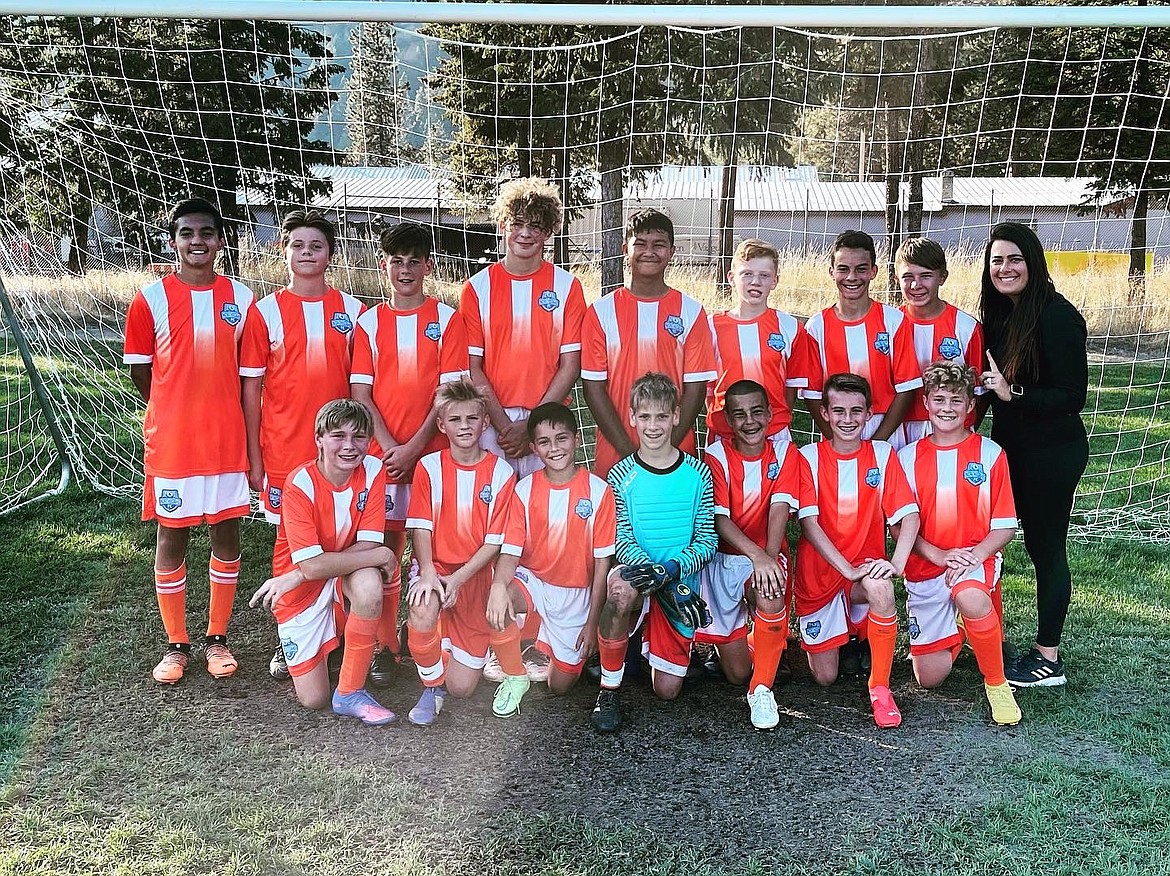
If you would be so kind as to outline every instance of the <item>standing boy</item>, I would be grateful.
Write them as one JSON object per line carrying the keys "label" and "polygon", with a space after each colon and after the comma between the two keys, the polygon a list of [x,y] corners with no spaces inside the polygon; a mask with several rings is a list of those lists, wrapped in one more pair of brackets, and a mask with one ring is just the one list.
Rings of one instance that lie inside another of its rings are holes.
{"label": "standing boy", "polygon": [[825,377],[835,373],[854,373],[864,378],[872,390],[872,414],[861,437],[890,442],[896,449],[905,443],[901,425],[921,384],[920,370],[914,352],[910,330],[903,312],[872,300],[868,289],[878,270],[875,244],[871,237],[862,231],[846,231],[838,235],[833,244],[829,273],[836,286],[837,302],[809,319],[806,326],[809,338],[808,387],[803,392],[810,413],[824,436],[830,437],[822,400]]}
{"label": "standing boy", "polygon": [[[949,674],[964,638],[971,644],[983,679],[994,723],[1014,726],[1022,717],[1004,672],[1001,623],[993,595],[999,589],[1003,549],[1015,535],[1017,522],[1006,455],[992,440],[970,432],[965,423],[974,409],[974,369],[957,362],[935,362],[924,371],[925,404],[932,428],[930,434],[898,453],[920,507],[921,525],[913,551],[906,564],[907,607],[914,673],[920,684],[928,688],[940,685]],[[962,632],[956,623],[956,611],[962,618]]]}
{"label": "standing boy", "polygon": [[[835,374],[825,381],[823,406],[830,437],[800,449],[809,467],[809,476],[801,490],[799,514],[803,536],[797,550],[795,597],[799,629],[815,680],[824,686],[834,682],[838,673],[838,651],[854,634],[868,637],[872,657],[868,689],[875,722],[880,727],[897,727],[902,717],[888,687],[897,634],[893,576],[902,575],[919,527],[918,509],[896,454],[888,442],[863,440],[866,424],[872,416],[869,387],[865,379],[853,374]],[[900,524],[892,558],[886,559],[886,526]]]}
{"label": "standing boy", "polygon": [[[381,614],[383,572],[397,559],[383,544],[383,513],[379,501],[385,490],[384,465],[375,457],[367,455],[373,425],[367,408],[349,398],[329,402],[318,411],[314,431],[318,457],[294,469],[285,482],[273,574],[252,597],[250,605],[262,604],[273,611],[297,698],[308,709],[322,709],[331,704],[334,713],[354,717],[369,725],[382,725],[396,721],[396,715],[376,701],[364,688]],[[346,613],[345,644],[337,690],[331,693],[327,657],[339,645],[337,614]]]}
{"label": "standing boy", "polygon": [[590,306],[583,331],[582,373],[584,395],[598,429],[594,471],[603,477],[617,460],[633,453],[638,445],[634,422],[618,412],[626,411],[634,381],[649,372],[660,372],[682,389],[678,421],[672,429],[669,444],[691,454],[695,453],[694,423],[706,394],[707,383],[716,377],[714,354],[707,315],[700,303],[667,285],[663,276],[674,253],[674,229],[670,218],[658,210],[647,208],[632,213],[627,221],[623,246],[630,277],[629,285],[601,298]]}
{"label": "standing boy", "polygon": [[441,385],[436,393],[438,428],[450,442],[449,448],[424,456],[416,466],[406,523],[412,534],[413,558],[409,596],[408,644],[425,690],[408,716],[413,724],[427,726],[435,721],[448,692],[461,698],[472,695],[486,662],[489,645],[497,642],[503,647],[520,634],[513,627],[507,634],[494,631],[487,622],[487,603],[492,581],[492,564],[500,551],[515,483],[512,468],[501,458],[482,449],[480,443],[487,421],[487,404],[481,392],[467,379]]}
{"label": "standing boy", "polygon": [[791,441],[789,426],[798,388],[808,386],[805,358],[808,340],[805,330],[792,315],[769,307],[768,298],[777,285],[779,256],[775,247],[761,239],[748,239],[741,243],[734,254],[728,280],[738,300],[733,309],[714,314],[711,319],[718,376],[708,392],[707,417],[709,440],[732,438],[733,430],[725,414],[725,395],[729,387],[741,380],[755,381],[765,388],[773,419],[767,425],[767,436]]}
{"label": "standing boy", "polygon": [[[899,247],[895,259],[895,271],[905,303],[901,309],[910,321],[916,358],[922,371],[936,361],[958,362],[981,371],[983,366],[983,342],[981,325],[975,317],[940,298],[940,289],[948,277],[945,253],[940,245],[928,238],[917,237],[908,239]],[[924,402],[925,390],[915,391],[913,404],[903,423],[907,444],[928,434],[930,421]],[[964,424],[969,428],[974,427],[975,415],[973,410]],[[981,384],[975,387],[976,396],[985,392]]]}
{"label": "standing boy", "polygon": [[451,307],[425,294],[425,280],[433,268],[431,232],[417,223],[399,223],[381,234],[382,268],[391,288],[391,297],[358,318],[350,383],[352,395],[371,411],[374,437],[370,451],[382,459],[387,469],[387,488],[384,501],[386,542],[400,562],[391,568],[383,595],[383,613],[370,680],[376,687],[387,683],[398,648],[397,624],[401,585],[400,563],[406,546],[406,520],[412,481],[419,458],[448,445],[436,422],[435,393],[440,384],[458,380],[468,369],[466,334],[462,316]]}
{"label": "standing boy", "polygon": [[565,401],[581,371],[581,329],[586,307],[580,283],[571,273],[543,259],[546,242],[562,228],[563,212],[558,188],[536,177],[513,180],[502,187],[492,212],[505,241],[505,258],[474,275],[464,286],[460,306],[467,327],[471,377],[486,397],[490,424],[484,435],[484,448],[507,459],[520,478],[541,465],[530,449],[526,421],[532,409],[543,403]]}
{"label": "standing boy", "polygon": [[[709,445],[704,456],[712,475],[718,550],[713,561],[700,572],[701,594],[712,613],[712,624],[696,633],[695,639],[715,645],[724,675],[734,684],[748,683],[751,722],[758,730],[775,728],[780,720],[772,689],[787,640],[788,547],[785,536],[790,513],[799,510],[798,498],[804,460],[791,442],[774,440],[767,434],[775,418],[764,387],[752,380],[739,380],[726,388],[724,413],[732,438]],[[753,649],[749,650],[747,633],[749,608],[753,624]]]}
{"label": "standing boy", "polygon": [[[330,286],[324,277],[335,250],[336,233],[332,224],[318,211],[297,211],[285,215],[279,237],[289,274],[289,285],[259,300],[245,326],[241,352],[242,400],[247,431],[250,487],[259,492],[264,515],[271,524],[279,523],[284,481],[293,469],[318,455],[313,436],[316,413],[329,401],[348,397],[354,324],[365,308],[359,300]],[[278,646],[269,667],[275,678],[289,677],[283,649]]]}
{"label": "standing boy", "polygon": [[224,241],[223,221],[218,209],[204,199],[190,199],[177,204],[170,214],[169,235],[178,260],[178,271],[143,288],[132,300],[127,316],[124,360],[136,388],[146,401],[143,520],[156,519],[155,588],[169,644],[152,674],[158,683],[175,684],[182,678],[192,651],[186,623],[186,551],[191,527],[207,522],[211,539],[209,616],[204,652],[209,673],[216,678],[231,677],[239,666],[226,641],[240,568],[239,519],[249,511],[247,442],[240,398],[239,344],[254,298],[248,287],[215,272],[215,261]]}
{"label": "standing boy", "polygon": [[679,390],[666,374],[648,373],[634,382],[629,399],[629,419],[638,440],[638,449],[612,467],[607,477],[616,497],[616,565],[608,575],[606,600],[599,619],[598,642],[601,664],[601,690],[590,720],[598,732],[615,732],[622,724],[619,689],[623,679],[629,634],[644,622],[643,651],[649,658],[653,690],[662,699],[677,698],[687,671],[695,630],[712,622],[699,591],[698,571],[712,559],[717,548],[711,470],[672,444],[680,419]]}
{"label": "standing boy", "polygon": [[[587,657],[596,651],[599,614],[606,595],[605,581],[615,549],[615,507],[613,493],[608,484],[574,461],[581,441],[577,419],[569,408],[553,401],[536,407],[527,420],[531,446],[544,467],[518,482],[512,502],[507,532],[495,570],[487,610],[488,623],[499,632],[507,631],[519,612],[538,613],[542,620],[536,646],[552,656],[548,681],[550,693],[565,694],[578,680]],[[530,683],[521,659],[518,635],[495,650],[505,676],[495,695],[493,710],[500,718],[515,714]]]}

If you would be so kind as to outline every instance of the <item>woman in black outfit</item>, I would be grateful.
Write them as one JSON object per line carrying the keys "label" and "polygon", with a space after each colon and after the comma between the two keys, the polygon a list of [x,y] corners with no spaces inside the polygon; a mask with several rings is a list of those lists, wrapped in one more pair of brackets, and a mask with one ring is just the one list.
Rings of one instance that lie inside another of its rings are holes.
{"label": "woman in black outfit", "polygon": [[1080,414],[1086,402],[1088,375],[1085,320],[1075,307],[1056,291],[1049,275],[1042,246],[1032,229],[1014,222],[994,225],[985,251],[981,295],[981,310],[990,367],[981,377],[993,410],[992,438],[1006,451],[1017,510],[1026,549],[1036,570],[1038,626],[1034,647],[1006,669],[1008,681],[1015,687],[1064,685],[1066,678],[1058,649],[1072,591],[1066,544],[1075,490],[1088,462],[1088,439]]}

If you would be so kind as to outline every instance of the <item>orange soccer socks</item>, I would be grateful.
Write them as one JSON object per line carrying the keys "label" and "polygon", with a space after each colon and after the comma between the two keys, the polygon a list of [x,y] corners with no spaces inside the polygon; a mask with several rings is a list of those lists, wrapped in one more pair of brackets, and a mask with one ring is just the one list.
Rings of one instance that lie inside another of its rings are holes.
{"label": "orange soccer socks", "polygon": [[443,684],[445,677],[440,628],[438,624],[429,631],[421,631],[408,624],[408,648],[415,663],[419,677],[426,687],[437,687]]}
{"label": "orange soccer socks", "polygon": [[521,630],[513,623],[509,623],[503,632],[492,630],[490,636],[490,643],[502,671],[509,676],[527,676],[521,653]]}
{"label": "orange soccer socks", "polygon": [[344,696],[364,688],[367,674],[373,654],[379,622],[377,618],[364,618],[351,614],[347,621],[344,651],[339,677],[337,691],[340,695]]}
{"label": "orange soccer socks", "polygon": [[996,686],[1004,684],[1006,680],[1004,670],[1002,648],[1002,628],[999,616],[994,608],[991,612],[980,618],[964,617],[966,635],[975,655],[977,663],[987,685]]}
{"label": "orange soccer socks", "polygon": [[185,595],[187,568],[185,562],[176,569],[169,571],[155,570],[155,586],[160,611],[169,642],[173,644],[186,644],[190,642],[185,620]]}
{"label": "orange soccer socks", "polygon": [[777,614],[768,614],[757,610],[753,612],[753,628],[752,643],[754,652],[753,663],[753,673],[748,685],[748,692],[755,691],[760,684],[770,689],[775,682],[778,665],[787,643],[788,625],[787,611],[783,609]]}
{"label": "orange soccer socks", "polygon": [[377,641],[380,646],[395,655],[399,655],[399,643],[397,626],[401,594],[401,567],[396,564],[391,581],[383,583],[383,607],[377,633]]}
{"label": "orange soccer socks", "polygon": [[598,639],[599,653],[602,671],[601,676],[601,687],[615,689],[621,685],[624,674],[628,639],[624,638],[616,639],[606,639],[599,634]]}
{"label": "orange soccer socks", "polygon": [[871,610],[868,614],[867,635],[870,644],[871,660],[871,670],[869,680],[869,688],[889,686],[897,635],[897,616],[884,617],[876,614]]}
{"label": "orange soccer socks", "polygon": [[230,561],[221,559],[212,553],[209,562],[209,581],[210,585],[209,616],[207,631],[207,637],[226,637],[228,625],[233,609],[240,569],[240,557]]}

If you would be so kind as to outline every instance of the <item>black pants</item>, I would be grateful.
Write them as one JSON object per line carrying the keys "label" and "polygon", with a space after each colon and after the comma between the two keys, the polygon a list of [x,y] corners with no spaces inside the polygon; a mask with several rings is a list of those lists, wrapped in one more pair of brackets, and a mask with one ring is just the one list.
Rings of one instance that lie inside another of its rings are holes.
{"label": "black pants", "polygon": [[1071,597],[1071,577],[1067,556],[1067,538],[1075,489],[1088,463],[1088,440],[1084,439],[1059,446],[1034,449],[1015,449],[1007,454],[1017,513],[1023,530],[1024,544],[1035,568],[1037,587],[1038,628],[1036,642],[1043,647],[1055,647],[1059,645]]}

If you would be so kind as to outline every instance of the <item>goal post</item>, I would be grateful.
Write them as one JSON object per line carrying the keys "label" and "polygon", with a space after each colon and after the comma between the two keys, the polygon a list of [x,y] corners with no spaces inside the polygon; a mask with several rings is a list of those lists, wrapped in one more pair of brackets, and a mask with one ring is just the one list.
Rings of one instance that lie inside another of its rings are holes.
{"label": "goal post", "polygon": [[[1024,221],[1038,231],[1060,290],[1085,313],[1091,331],[1090,465],[1077,499],[1075,533],[1170,541],[1170,425],[1165,414],[1170,353],[1170,6],[994,5],[821,6],[376,2],[349,0],[210,0],[159,5],[136,0],[0,1],[0,274],[9,293],[0,385],[8,426],[0,472],[0,512],[59,488],[56,436],[79,481],[110,494],[137,496],[141,483],[141,404],[120,362],[123,319],[131,295],[172,261],[161,220],[171,202],[202,195],[221,203],[230,228],[225,266],[261,295],[280,287],[288,274],[273,243],[281,212],[310,205],[325,212],[341,230],[330,282],[374,302],[382,297],[375,242],[379,229],[406,219],[431,225],[441,261],[435,293],[454,301],[464,275],[497,256],[498,242],[486,210],[501,181],[520,175],[548,176],[562,189],[568,216],[548,255],[580,274],[590,296],[621,281],[620,235],[624,215],[639,205],[661,206],[675,221],[679,249],[669,280],[715,310],[730,305],[720,283],[736,242],[762,236],[782,251],[781,282],[773,302],[803,319],[830,302],[824,252],[838,230],[870,231],[886,260],[903,238],[921,234],[940,240],[952,264],[943,297],[976,309],[983,243],[998,220]],[[40,412],[56,411],[59,435]]]}

